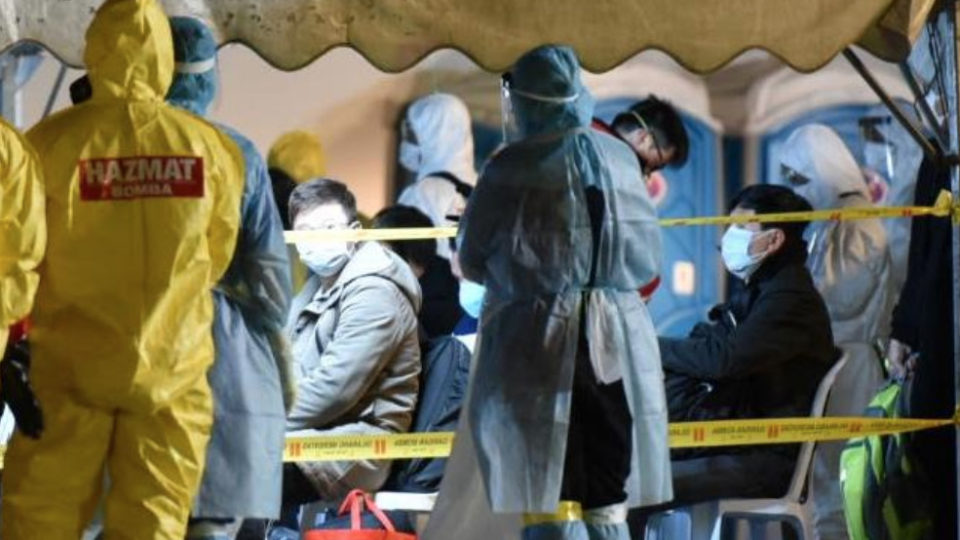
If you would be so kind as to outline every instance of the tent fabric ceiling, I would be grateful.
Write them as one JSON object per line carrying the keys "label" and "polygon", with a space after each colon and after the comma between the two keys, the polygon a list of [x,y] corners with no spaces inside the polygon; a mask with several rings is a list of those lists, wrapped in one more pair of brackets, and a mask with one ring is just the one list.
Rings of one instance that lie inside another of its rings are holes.
{"label": "tent fabric ceiling", "polygon": [[[712,72],[749,48],[765,49],[799,71],[812,71],[829,62],[843,48],[858,41],[876,55],[891,60],[902,58],[936,0],[726,0],[720,3],[691,0],[561,0],[539,1],[487,0],[161,0],[169,14],[195,16],[209,21],[222,42],[243,42],[279,69],[294,70],[307,65],[332,47],[352,46],[382,71],[403,71],[437,48],[457,48],[489,71],[503,71],[527,50],[545,43],[565,43],[575,46],[586,69],[596,72],[608,71],[644,49],[663,49],[689,70],[700,73]],[[0,51],[22,40],[38,41],[71,66],[81,66],[85,29],[102,0],[0,0]]]}

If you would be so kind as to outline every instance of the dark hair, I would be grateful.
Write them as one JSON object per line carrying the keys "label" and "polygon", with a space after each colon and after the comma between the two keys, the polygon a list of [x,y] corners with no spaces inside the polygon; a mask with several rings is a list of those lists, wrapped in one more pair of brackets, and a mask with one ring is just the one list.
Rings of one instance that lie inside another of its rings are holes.
{"label": "dark hair", "polygon": [[635,103],[625,112],[620,114],[614,119],[613,126],[619,129],[634,130],[642,127],[634,114],[638,115],[644,120],[659,144],[665,148],[671,146],[676,150],[670,165],[681,166],[687,161],[689,153],[689,137],[680,115],[671,103],[652,95],[648,98]]}
{"label": "dark hair", "polygon": [[[430,228],[434,226],[430,218],[419,210],[413,207],[401,205],[395,205],[382,210],[373,217],[372,229],[399,228]],[[435,240],[414,240],[412,241],[391,241],[385,242],[401,258],[424,268],[428,266],[436,252],[437,244]]]}
{"label": "dark hair", "polygon": [[89,100],[92,96],[92,86],[88,75],[84,74],[84,75],[71,83],[69,87],[70,98],[73,105],[78,105]]}
{"label": "dark hair", "polygon": [[350,223],[358,219],[356,200],[345,184],[328,178],[321,178],[299,184],[290,195],[289,204],[289,219],[292,224],[300,213],[324,204],[336,203],[341,205]]}
{"label": "dark hair", "polygon": [[275,202],[285,230],[289,230],[293,227],[289,215],[289,208],[290,196],[298,184],[292,178],[283,171],[275,168],[270,168],[268,171],[271,181],[273,192]]}
{"label": "dark hair", "polygon": [[[743,189],[731,202],[731,209],[740,208],[754,211],[758,214],[765,214],[789,212],[804,212],[814,210],[809,202],[787,187],[767,184],[756,184]],[[769,223],[761,225],[764,230],[775,228],[782,230],[786,237],[785,246],[792,247],[803,247],[803,234],[809,222],[802,222]]]}

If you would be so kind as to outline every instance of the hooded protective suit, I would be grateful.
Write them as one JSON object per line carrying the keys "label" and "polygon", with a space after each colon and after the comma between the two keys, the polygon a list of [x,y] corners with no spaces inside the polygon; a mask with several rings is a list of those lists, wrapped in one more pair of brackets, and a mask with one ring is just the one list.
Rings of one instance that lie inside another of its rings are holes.
{"label": "hooded protective suit", "polygon": [[[448,173],[470,187],[476,184],[477,176],[474,166],[474,149],[470,113],[460,98],[446,94],[432,94],[415,101],[408,109],[406,119],[416,143],[402,143],[400,152],[403,166],[413,168],[416,182],[404,190],[398,200],[399,204],[415,207],[427,215],[436,227],[453,226],[446,216],[462,214],[467,201],[451,180],[441,177],[437,173]],[[439,241],[437,254],[449,260],[451,254],[447,241]]]}
{"label": "hooded protective suit", "polygon": [[[813,223],[808,229],[809,254],[808,265],[815,283],[827,306],[835,341],[848,356],[847,364],[838,376],[827,410],[827,415],[848,416],[861,414],[883,381],[881,362],[873,346],[875,340],[888,335],[892,305],[890,285],[891,262],[884,225],[877,219]],[[868,189],[859,167],[840,137],[829,127],[815,124],[798,128],[786,141],[780,163],[809,179],[809,183],[793,189],[807,198],[815,209],[847,208],[871,206]],[[814,468],[814,495],[817,505],[817,526],[823,538],[845,538],[846,532],[837,477],[843,443],[828,443],[819,447]]]}
{"label": "hooded protective suit", "polygon": [[[918,172],[923,158],[923,152],[900,122],[890,118],[888,122],[880,122],[875,128],[885,141],[881,142],[864,140],[864,165],[883,176],[889,184],[889,190],[881,204],[896,206],[906,206],[913,205]],[[887,219],[882,221],[886,229],[891,256],[891,291],[900,291],[906,278],[912,219]],[[872,116],[884,117],[890,114],[885,105],[879,105],[870,111]]]}
{"label": "hooded protective suit", "polygon": [[297,183],[301,183],[324,176],[326,172],[326,157],[319,139],[312,133],[300,130],[296,130],[284,134],[275,141],[269,151],[268,158],[268,168],[282,171]]}
{"label": "hooded protective suit", "polygon": [[[241,208],[241,223],[237,246],[231,265],[215,290],[214,340],[216,356],[209,378],[214,397],[215,420],[208,451],[203,483],[194,505],[193,515],[211,518],[276,518],[279,513],[285,426],[284,394],[292,404],[293,395],[291,358],[283,331],[291,297],[289,262],[283,236],[283,229],[274,201],[269,177],[262,158],[250,140],[230,129],[220,126],[236,143],[244,153],[246,178]],[[215,67],[217,44],[210,30],[198,19],[177,17],[171,19],[177,68],[168,96],[168,102],[204,116],[216,94],[218,82]]]}
{"label": "hooded protective suit", "polygon": [[[558,508],[567,445],[575,364],[581,345],[586,342],[593,376],[608,383],[621,377],[632,417],[632,471],[626,487],[631,504],[657,504],[672,498],[663,379],[654,327],[637,290],[659,272],[661,239],[654,208],[641,181],[636,157],[628,147],[610,136],[588,129],[594,102],[580,80],[578,60],[569,48],[546,47],[522,57],[512,73],[515,90],[539,97],[513,101],[523,140],[504,149],[490,161],[471,198],[461,228],[459,259],[465,278],[487,286],[466,415],[492,510],[498,513],[553,513]],[[453,528],[440,532],[431,525],[427,538],[472,536],[466,528],[448,521]],[[469,452],[459,440],[449,467],[460,467],[459,452]]]}
{"label": "hooded protective suit", "polygon": [[44,210],[43,184],[36,155],[25,139],[11,126],[0,118],[0,208],[0,221],[3,225],[4,233],[0,238],[0,351],[4,350],[7,342],[9,327],[27,316],[31,311],[39,280],[37,270],[44,253],[46,241],[46,226]]}
{"label": "hooded protective suit", "polygon": [[33,382],[45,412],[46,430],[39,442],[15,436],[5,460],[2,533],[4,539],[77,539],[90,518],[101,491],[105,469],[113,483],[105,497],[105,538],[183,539],[190,505],[200,481],[212,418],[212,402],[206,376],[213,359],[211,291],[233,259],[243,184],[243,157],[236,145],[213,126],[163,101],[175,70],[169,20],[154,0],[107,0],[88,29],[85,59],[94,92],[91,100],[45,120],[27,135],[42,159],[46,185],[48,248],[42,269],[32,336]]}

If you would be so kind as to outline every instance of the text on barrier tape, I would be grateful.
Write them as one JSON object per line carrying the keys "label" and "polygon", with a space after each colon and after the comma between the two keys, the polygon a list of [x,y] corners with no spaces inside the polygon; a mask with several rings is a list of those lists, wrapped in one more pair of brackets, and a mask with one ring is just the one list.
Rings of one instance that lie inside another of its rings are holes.
{"label": "text on barrier tape", "polygon": [[[685,448],[794,443],[813,441],[843,440],[870,435],[883,435],[935,428],[955,424],[955,419],[928,420],[924,419],[891,419],[860,417],[828,417],[824,418],[798,418],[733,420],[673,423],[669,425],[670,448]],[[454,432],[434,432],[386,435],[329,436],[320,435],[291,437],[287,439],[284,460],[288,462],[353,460],[400,459],[447,457],[452,451]]]}
{"label": "text on barrier tape", "polygon": [[454,432],[432,432],[384,435],[308,436],[287,437],[284,458],[285,462],[385,459],[401,459],[446,457],[451,454]]}
{"label": "text on barrier tape", "polygon": [[[958,423],[956,419],[891,419],[860,417],[826,417],[822,418],[799,418],[732,420],[673,423],[669,425],[670,448],[712,447],[830,441],[873,435],[884,435],[936,428]],[[455,432],[416,433],[376,435],[299,436],[286,438],[284,462],[437,458],[448,457],[452,450]],[[0,446],[0,469],[6,450],[6,446]]]}
{"label": "text on barrier tape", "polygon": [[[842,221],[885,218],[911,218],[925,216],[960,218],[960,209],[954,206],[951,194],[942,190],[933,206],[877,207],[850,208],[800,212],[779,213],[755,215],[674,218],[660,219],[659,224],[663,227],[724,225],[755,223],[778,223],[804,221]],[[387,241],[441,239],[457,237],[457,227],[445,228],[415,228],[359,229],[306,231],[285,231],[286,243],[336,241]]]}

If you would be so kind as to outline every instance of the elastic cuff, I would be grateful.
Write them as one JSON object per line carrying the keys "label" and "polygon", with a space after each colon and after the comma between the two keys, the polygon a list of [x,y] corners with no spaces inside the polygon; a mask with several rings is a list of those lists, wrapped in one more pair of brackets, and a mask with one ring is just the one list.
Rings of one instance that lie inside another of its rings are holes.
{"label": "elastic cuff", "polygon": [[583,513],[583,518],[585,522],[594,525],[615,525],[626,522],[628,513],[626,505],[622,503],[602,507],[588,510]]}
{"label": "elastic cuff", "polygon": [[552,514],[524,514],[524,526],[529,527],[549,523],[576,521],[583,521],[583,511],[579,502],[569,501],[560,501],[556,512]]}

